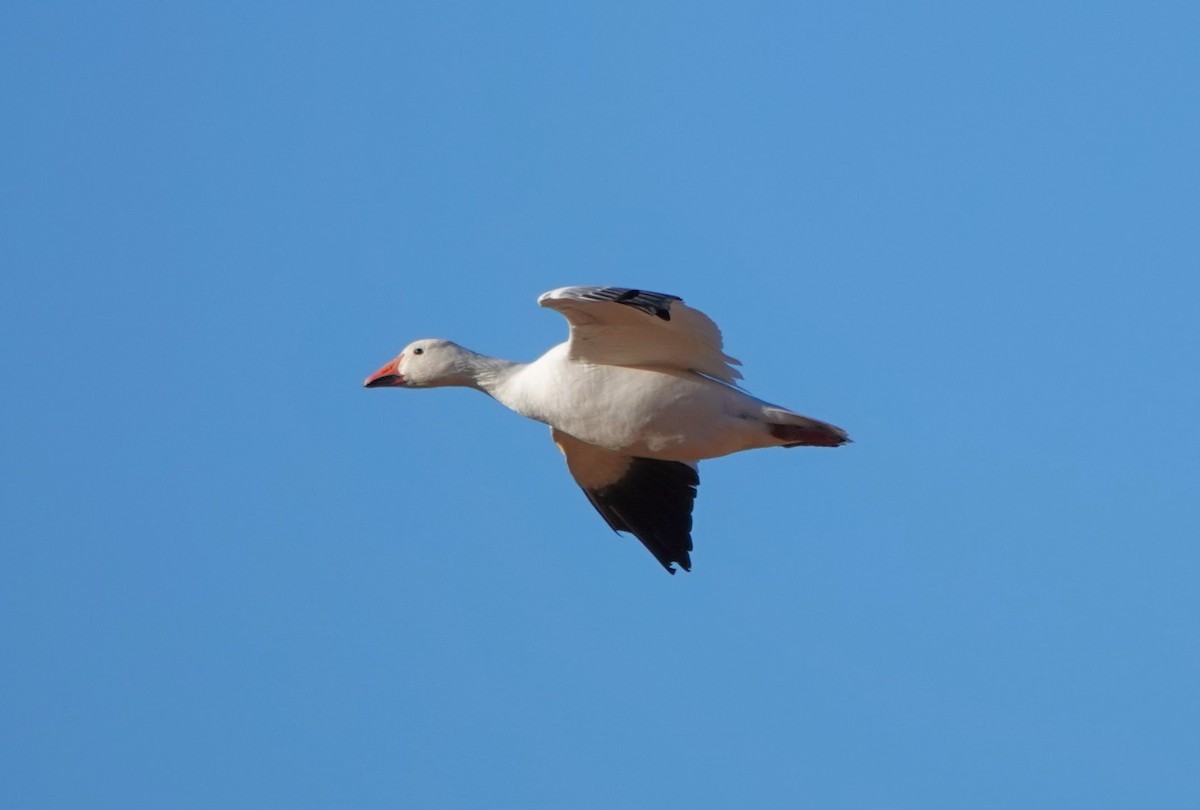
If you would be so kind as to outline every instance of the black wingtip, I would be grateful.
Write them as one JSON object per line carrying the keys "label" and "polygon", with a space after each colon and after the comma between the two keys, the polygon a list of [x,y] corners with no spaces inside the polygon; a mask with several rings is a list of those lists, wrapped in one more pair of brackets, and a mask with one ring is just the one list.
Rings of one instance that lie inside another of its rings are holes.
{"label": "black wingtip", "polygon": [[587,300],[602,301],[608,301],[632,307],[657,317],[665,321],[671,321],[670,307],[673,302],[683,300],[677,296],[638,289],[630,289],[615,287],[591,288],[581,296]]}
{"label": "black wingtip", "polygon": [[685,571],[691,571],[690,551],[693,547],[691,537],[692,519],[691,514],[699,478],[694,466],[679,462],[639,458],[634,459],[621,479],[600,489],[584,490],[592,504],[613,529],[633,534],[671,575],[676,573],[675,564]]}

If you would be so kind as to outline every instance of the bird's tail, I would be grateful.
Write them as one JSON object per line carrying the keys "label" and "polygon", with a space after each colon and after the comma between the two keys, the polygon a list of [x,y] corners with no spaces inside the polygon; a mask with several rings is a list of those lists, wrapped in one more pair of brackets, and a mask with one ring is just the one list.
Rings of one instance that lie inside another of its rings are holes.
{"label": "bird's tail", "polygon": [[836,426],[779,408],[770,407],[763,410],[770,436],[778,440],[783,447],[811,446],[835,447],[852,441],[846,431]]}

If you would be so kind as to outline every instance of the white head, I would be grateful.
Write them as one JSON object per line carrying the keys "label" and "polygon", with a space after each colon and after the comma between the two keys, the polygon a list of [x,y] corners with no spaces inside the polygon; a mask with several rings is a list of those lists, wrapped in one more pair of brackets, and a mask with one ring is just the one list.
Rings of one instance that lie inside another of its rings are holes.
{"label": "white head", "polygon": [[409,344],[397,357],[387,363],[364,381],[364,387],[412,387],[475,386],[475,354],[450,341],[441,339],[422,339]]}

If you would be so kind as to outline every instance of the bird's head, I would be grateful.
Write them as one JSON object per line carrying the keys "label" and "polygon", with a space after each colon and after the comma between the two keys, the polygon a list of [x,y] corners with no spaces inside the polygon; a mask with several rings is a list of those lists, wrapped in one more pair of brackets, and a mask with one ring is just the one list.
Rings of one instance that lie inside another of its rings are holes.
{"label": "bird's head", "polygon": [[382,387],[434,387],[472,384],[470,361],[471,353],[451,341],[440,339],[421,339],[408,344],[399,355],[364,380],[364,386],[369,388]]}

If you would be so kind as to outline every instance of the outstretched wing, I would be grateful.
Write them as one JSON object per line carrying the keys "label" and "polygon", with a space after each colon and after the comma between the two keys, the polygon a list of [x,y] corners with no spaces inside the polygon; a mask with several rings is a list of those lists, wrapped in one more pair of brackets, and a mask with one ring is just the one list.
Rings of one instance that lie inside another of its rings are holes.
{"label": "outstretched wing", "polygon": [[556,429],[552,429],[552,437],[566,458],[568,469],[589,500],[614,531],[628,532],[637,537],[670,574],[676,573],[672,563],[677,563],[686,571],[690,571],[692,509],[699,480],[695,464],[628,456],[588,444]]}
{"label": "outstretched wing", "polygon": [[721,333],[715,323],[704,314],[687,306],[676,296],[618,287],[565,287],[545,293],[537,299],[539,304],[559,311],[570,323],[569,355],[573,359],[604,365],[663,367],[694,371],[732,385],[743,376],[733,367],[740,362],[724,353]]}

